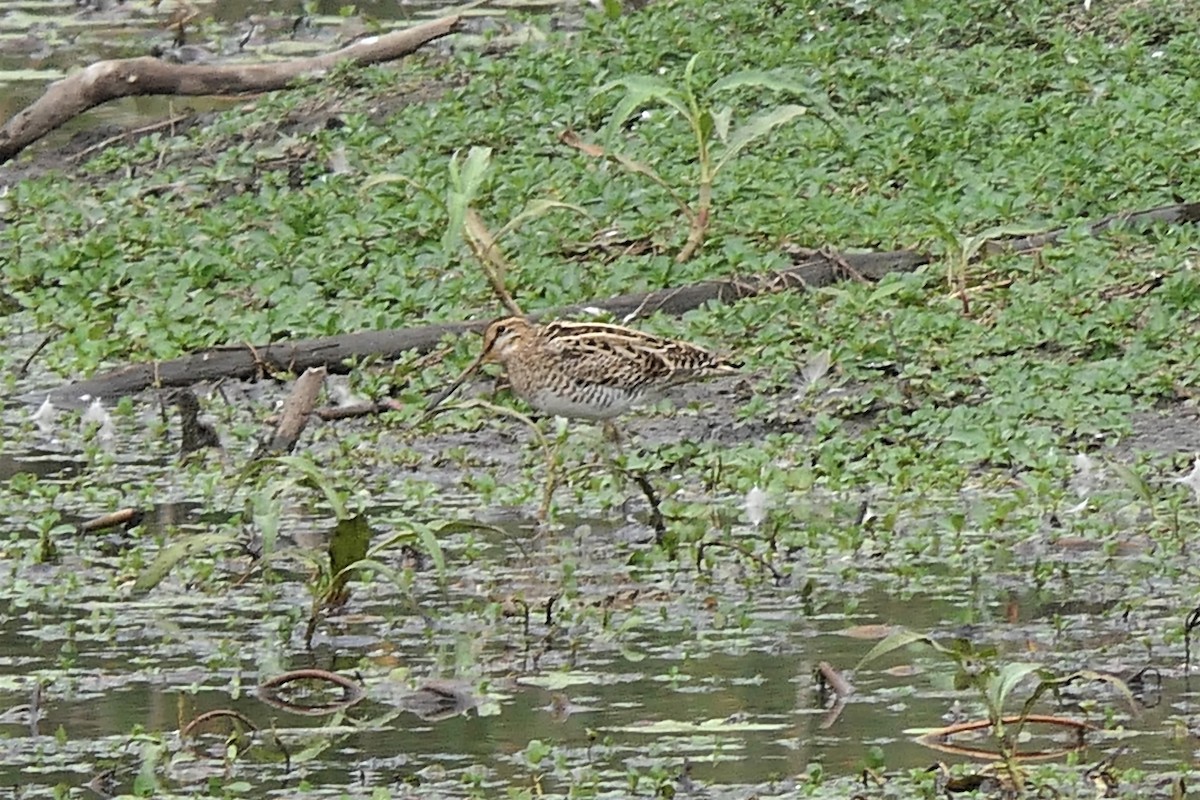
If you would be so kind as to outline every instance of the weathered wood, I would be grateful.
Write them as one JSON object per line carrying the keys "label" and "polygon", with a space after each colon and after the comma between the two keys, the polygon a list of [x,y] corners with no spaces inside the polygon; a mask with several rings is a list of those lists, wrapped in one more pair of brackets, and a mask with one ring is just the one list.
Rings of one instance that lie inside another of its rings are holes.
{"label": "weathered wood", "polygon": [[[365,332],[261,346],[221,347],[166,362],[126,366],[88,379],[58,387],[49,394],[53,403],[74,404],[83,396],[110,398],[133,394],[154,387],[175,387],[224,378],[251,379],[275,372],[299,373],[314,367],[324,367],[333,373],[349,372],[348,362],[373,356],[385,360],[399,358],[405,351],[430,352],[445,336],[482,331],[490,320],[424,325],[406,329]],[[594,309],[606,310],[619,318],[640,317],[656,311],[677,316],[710,302],[726,304],[761,293],[828,286],[847,278],[878,279],[891,271],[909,272],[929,260],[929,256],[909,250],[886,253],[839,254],[798,250],[796,257],[804,259],[794,267],[757,276],[706,281],[685,286],[644,293],[634,293],[557,308],[531,316],[572,317]],[[39,403],[46,396],[41,392],[36,399]]]}
{"label": "weathered wood", "polygon": [[317,397],[324,384],[327,371],[325,366],[308,368],[294,383],[292,391],[284,404],[282,414],[272,437],[259,448],[254,457],[258,458],[291,452],[306,427]]}
{"label": "weathered wood", "polygon": [[[1181,203],[1139,211],[1122,212],[1104,217],[1087,225],[1087,231],[1093,236],[1115,227],[1125,226],[1136,229],[1144,228],[1156,223],[1175,224],[1194,224],[1200,221],[1200,203]],[[1003,239],[991,243],[988,248],[991,251],[1025,252],[1053,244],[1071,231],[1072,227],[1064,227],[1033,235]]]}
{"label": "weathered wood", "polygon": [[361,39],[341,49],[321,55],[255,64],[173,64],[150,56],[100,61],[52,84],[38,100],[9,119],[0,130],[0,164],[10,160],[35,141],[85,111],[111,100],[129,96],[154,95],[196,96],[231,96],[284,89],[305,78],[319,77],[343,61],[364,66],[394,60],[411,53],[428,43],[460,30],[462,15],[450,15],[403,30]]}
{"label": "weathered wood", "polygon": [[[220,348],[162,363],[133,365],[54,389],[50,396],[54,403],[78,403],[80,396],[115,397],[136,393],[153,386],[173,387],[226,378],[249,379],[264,373],[279,371],[299,372],[311,367],[324,366],[331,372],[348,372],[347,361],[372,356],[393,360],[406,351],[429,352],[444,336],[484,330],[488,320],[439,324],[397,330],[359,333],[254,348],[249,346]],[[842,253],[794,248],[790,252],[797,263],[791,268],[755,276],[708,281],[645,293],[634,293],[553,309],[534,316],[572,317],[598,308],[624,320],[658,311],[677,316],[709,302],[726,304],[761,293],[828,286],[847,278],[877,280],[890,272],[909,272],[930,261],[929,255],[908,249],[883,253]],[[1121,225],[1137,229],[1160,223],[1193,224],[1200,222],[1200,203],[1182,203],[1145,210],[1110,215],[1087,225],[1094,235]],[[1027,252],[1052,244],[1072,229],[1065,227],[1039,234],[993,241],[987,251]],[[30,402],[41,402],[44,394],[25,398]]]}
{"label": "weathered wood", "polygon": [[481,331],[487,322],[474,324],[452,323],[389,331],[369,331],[316,339],[300,340],[259,347],[243,346],[216,348],[166,362],[135,364],[57,388],[50,393],[52,401],[73,405],[83,396],[111,398],[134,394],[152,387],[174,387],[226,378],[251,379],[275,372],[299,373],[311,367],[326,366],[330,372],[344,373],[349,371],[345,362],[375,355],[385,359],[395,359],[409,349],[427,353],[446,335],[463,333],[473,329]]}

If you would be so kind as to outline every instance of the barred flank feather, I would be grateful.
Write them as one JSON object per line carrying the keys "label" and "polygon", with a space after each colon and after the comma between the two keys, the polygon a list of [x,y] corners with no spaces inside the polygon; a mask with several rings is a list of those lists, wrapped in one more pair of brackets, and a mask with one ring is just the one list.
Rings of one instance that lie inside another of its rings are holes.
{"label": "barred flank feather", "polygon": [[483,360],[504,364],[514,391],[533,406],[546,413],[592,419],[608,419],[624,413],[637,404],[654,398],[660,391],[679,384],[738,371],[733,363],[691,343],[668,339],[617,325],[556,321],[541,326],[518,316],[494,321],[485,332]]}

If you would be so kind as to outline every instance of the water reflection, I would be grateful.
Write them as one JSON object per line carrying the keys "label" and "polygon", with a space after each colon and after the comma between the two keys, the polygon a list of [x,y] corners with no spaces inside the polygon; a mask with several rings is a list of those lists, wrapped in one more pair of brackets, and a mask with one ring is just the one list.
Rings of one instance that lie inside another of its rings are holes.
{"label": "water reflection", "polygon": [[60,452],[33,450],[16,455],[12,454],[0,454],[0,481],[8,483],[15,475],[28,474],[40,477],[54,476],[59,477],[67,477],[79,474],[85,465],[81,462],[67,457]]}
{"label": "water reflection", "polygon": [[[509,536],[444,542],[456,576],[442,591],[428,575],[416,575],[417,597],[404,600],[387,580],[358,587],[345,613],[325,619],[312,654],[299,644],[309,597],[304,572],[278,571],[272,580],[212,582],[193,588],[176,578],[138,601],[111,597],[108,565],[79,566],[80,591],[55,594],[56,571],[26,573],[23,589],[0,587],[0,658],[9,679],[0,683],[0,785],[22,781],[33,793],[47,793],[56,782],[83,783],[76,764],[128,757],[131,730],[174,732],[207,711],[240,715],[266,733],[247,741],[233,772],[264,792],[287,786],[296,777],[290,755],[317,748],[302,773],[314,785],[381,784],[412,780],[463,797],[464,776],[482,766],[495,786],[529,785],[528,746],[533,739],[548,743],[570,769],[593,769],[608,790],[620,790],[629,770],[689,762],[696,785],[747,786],[803,774],[814,760],[830,775],[856,775],[870,746],[882,746],[890,769],[925,768],[938,757],[914,741],[910,729],[939,727],[957,705],[970,717],[979,711],[971,697],[951,688],[952,671],[928,651],[904,653],[923,668],[915,672],[864,670],[841,716],[827,729],[815,675],[820,660],[848,669],[874,644],[864,624],[898,620],[919,630],[960,630],[964,599],[979,610],[972,613],[974,636],[1003,642],[1011,602],[1036,607],[1037,593],[945,574],[926,592],[907,592],[901,602],[890,586],[868,587],[842,599],[828,594],[818,614],[798,614],[790,588],[695,583],[689,571],[639,575],[640,584],[662,589],[625,606],[608,604],[608,623],[590,611],[628,578],[623,542],[602,522],[591,522],[586,551],[563,532],[543,537],[520,557],[504,544],[525,532],[512,522]],[[286,668],[326,668],[365,686],[366,700],[331,719],[271,707],[249,688],[259,680]],[[519,596],[534,607],[542,595],[562,591],[557,575],[565,559],[581,556],[575,596],[556,603],[551,618],[490,616],[485,609],[498,598]],[[1172,703],[1162,703],[1136,720],[1139,759],[1184,761],[1188,742],[1148,734],[1168,728]],[[2,711],[28,702],[30,686],[38,679],[45,684],[40,737],[32,738],[21,718]],[[52,730],[66,733],[58,767],[22,778]],[[195,507],[157,514],[164,535],[178,522],[196,522]],[[221,733],[199,734],[198,752],[220,752]],[[1186,695],[1183,682],[1167,676],[1160,689],[1167,698]],[[1021,622],[1025,636],[1043,639],[1049,623]],[[546,765],[546,783],[564,791],[563,774]]]}
{"label": "water reflection", "polygon": [[[97,0],[101,8],[80,8],[75,2],[31,3],[21,0],[0,0],[0,121],[6,120],[41,96],[48,83],[99,59],[149,55],[156,47],[169,48],[175,35],[169,28],[174,9],[164,6],[151,13],[139,5]],[[350,4],[337,0],[321,0],[306,13],[305,3],[291,2],[280,5],[262,0],[218,0],[191,4],[199,14],[186,30],[188,45],[201,45],[226,56],[240,52],[242,38],[249,35],[248,52],[280,42],[291,44],[293,39],[310,40],[312,52],[321,52],[368,29],[364,22],[407,25],[453,10],[453,5],[433,0],[366,0]],[[188,107],[202,112],[228,106],[231,101],[155,98],[125,98],[92,110],[68,126],[68,132],[102,124],[131,125],[137,122],[162,118]],[[510,1],[474,8],[471,14],[506,13],[516,7],[523,11],[549,11],[567,5],[561,0],[527,0],[515,5]],[[304,17],[310,21],[293,32],[293,24]],[[343,10],[353,7],[355,15],[344,17]]]}

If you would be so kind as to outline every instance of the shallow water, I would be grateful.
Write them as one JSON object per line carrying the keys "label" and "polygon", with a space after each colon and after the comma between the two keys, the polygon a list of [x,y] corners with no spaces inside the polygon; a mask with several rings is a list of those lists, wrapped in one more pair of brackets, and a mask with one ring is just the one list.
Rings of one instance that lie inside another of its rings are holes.
{"label": "shallow water", "polygon": [[[38,98],[51,82],[100,59],[149,55],[154,47],[171,48],[174,34],[169,25],[181,6],[168,2],[154,7],[144,0],[96,0],[99,6],[60,0],[0,0],[0,120],[6,120]],[[369,0],[351,5],[333,0],[283,5],[262,0],[204,0],[189,4],[198,14],[187,29],[186,44],[204,47],[215,61],[268,59],[325,52],[371,30],[370,26],[405,27],[445,13],[453,5],[429,0],[386,1]],[[67,134],[104,125],[135,126],[154,122],[189,109],[202,112],[226,108],[237,100],[196,97],[134,97],[112,101],[79,117],[66,127]],[[577,4],[560,0],[509,0],[481,5],[470,13],[484,26],[486,15],[501,16],[513,13],[546,13]],[[299,18],[305,20],[293,33],[292,26]],[[244,46],[239,40],[253,32]]]}
{"label": "shallow water", "polygon": [[[911,731],[981,714],[971,694],[952,690],[952,670],[927,649],[913,649],[849,675],[859,690],[826,728],[829,702],[819,698],[813,675],[820,660],[847,671],[876,641],[876,624],[898,622],[947,640],[960,636],[999,647],[1007,661],[1028,656],[1070,667],[1137,668],[1142,631],[1167,624],[1174,609],[1143,609],[1135,622],[1122,619],[1117,588],[1108,604],[1091,592],[1024,590],[1019,572],[969,577],[924,564],[917,578],[900,581],[888,570],[866,571],[845,585],[836,576],[852,554],[812,560],[781,587],[754,575],[752,566],[721,559],[703,576],[686,562],[648,570],[629,566],[630,556],[646,548],[649,529],[617,519],[572,520],[555,531],[536,532],[523,520],[511,519],[493,530],[449,534],[441,543],[452,569],[443,587],[427,565],[408,563],[413,583],[409,593],[382,579],[357,587],[348,607],[319,624],[311,652],[302,640],[309,599],[307,572],[291,558],[271,575],[240,580],[250,561],[232,551],[197,575],[183,566],[143,597],[130,594],[129,583],[160,536],[173,540],[212,529],[218,521],[194,505],[159,508],[134,534],[94,534],[63,542],[61,566],[23,566],[0,551],[0,739],[0,785],[23,785],[27,797],[49,796],[55,784],[84,784],[105,767],[117,765],[117,782],[127,791],[142,754],[138,731],[155,732],[176,761],[163,784],[185,792],[207,776],[246,780],[261,794],[289,794],[302,779],[317,792],[417,783],[438,796],[463,796],[474,780],[495,787],[541,785],[553,794],[585,779],[612,793],[668,764],[672,781],[686,759],[692,780],[722,794],[802,775],[817,761],[829,776],[861,772],[871,746],[883,746],[889,769],[920,768],[946,757],[914,743]],[[364,680],[368,699],[334,719],[287,714],[257,699],[255,683],[282,670],[317,666]],[[1168,770],[1191,759],[1191,739],[1170,737],[1174,719],[1199,699],[1179,675],[1165,670],[1161,694],[1144,694],[1140,717],[1123,719],[1137,762]],[[235,709],[264,730],[274,729],[290,755],[325,742],[310,759],[288,766],[270,733],[243,743],[242,757],[223,768],[224,734],[200,735],[198,760],[184,760],[174,734],[198,714],[215,709]],[[455,678],[479,692],[480,708],[433,723],[403,711],[402,698],[425,678]],[[323,551],[326,519],[290,516],[285,524],[311,553]],[[18,707],[28,702],[36,682],[44,686],[36,731]],[[1081,698],[1122,713],[1114,693],[1085,685]],[[525,757],[534,739],[553,746],[554,759],[536,768]],[[1101,564],[1075,563],[1080,587],[1100,578]],[[371,514],[380,532],[396,523],[396,508]],[[1079,717],[1079,709],[1047,702],[1038,711]],[[892,676],[882,670],[906,662],[918,673]],[[391,566],[406,569],[398,553]]]}

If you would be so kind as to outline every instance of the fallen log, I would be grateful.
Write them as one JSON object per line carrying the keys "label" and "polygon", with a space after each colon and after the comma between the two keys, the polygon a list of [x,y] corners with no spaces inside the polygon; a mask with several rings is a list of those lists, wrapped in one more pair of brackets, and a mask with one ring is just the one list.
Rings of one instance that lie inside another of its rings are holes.
{"label": "fallen log", "polygon": [[[165,362],[131,365],[51,390],[51,402],[75,406],[83,396],[111,398],[134,394],[148,388],[175,387],[224,378],[253,379],[277,372],[299,373],[311,368],[324,367],[331,373],[349,372],[348,362],[374,356],[389,361],[407,351],[430,352],[445,336],[482,331],[489,321],[435,324],[396,330],[362,332],[255,347],[250,345],[221,347]],[[721,279],[643,293],[633,293],[549,310],[533,316],[572,317],[598,308],[624,320],[657,312],[679,315],[710,302],[726,304],[762,293],[828,286],[847,278],[878,280],[891,271],[908,272],[929,261],[929,255],[907,250],[884,253],[837,253],[822,251],[796,250],[792,256],[800,261],[793,267],[756,276]],[[40,393],[30,401],[42,402],[46,394]]]}
{"label": "fallen log", "polygon": [[[1140,211],[1119,212],[1088,223],[1086,229],[1089,234],[1094,236],[1116,227],[1144,228],[1156,223],[1171,224],[1194,224],[1200,221],[1200,203],[1178,203]],[[994,252],[1026,252],[1054,244],[1074,228],[1063,227],[1038,234],[1000,239],[989,244],[988,250]]]}
{"label": "fallen log", "polygon": [[156,95],[193,96],[232,96],[284,89],[305,78],[322,75],[339,64],[347,62],[362,66],[395,60],[411,53],[428,43],[458,31],[464,21],[461,14],[442,17],[407,29],[361,39],[341,49],[321,55],[257,64],[173,64],[151,56],[100,61],[52,84],[38,100],[9,119],[0,130],[0,165],[10,160],[31,144],[81,113],[111,100],[129,96]]}
{"label": "fallen log", "polygon": [[[133,394],[152,387],[174,387],[223,378],[250,379],[281,370],[294,373],[324,365],[332,374],[349,372],[348,361],[370,357],[394,360],[406,351],[430,352],[444,336],[483,331],[488,320],[438,324],[396,330],[364,332],[264,346],[222,347],[166,362],[132,365],[53,389],[49,397],[55,404],[76,405],[83,396],[110,398]],[[621,319],[631,319],[657,311],[677,316],[709,302],[726,304],[758,294],[804,288],[820,288],[848,278],[877,280],[890,272],[909,272],[930,261],[933,256],[910,250],[875,253],[849,253],[790,248],[795,266],[757,276],[705,281],[680,287],[624,295],[548,310],[532,316],[571,317],[596,309],[609,312]],[[1095,235],[1119,225],[1139,230],[1155,224],[1192,224],[1200,222],[1200,203],[1180,203],[1141,211],[1117,213],[1089,223],[1086,230]],[[986,252],[1027,252],[1051,245],[1072,229],[1065,227],[1032,236],[1000,238],[989,243]],[[45,393],[25,395],[25,402],[42,402]]]}

